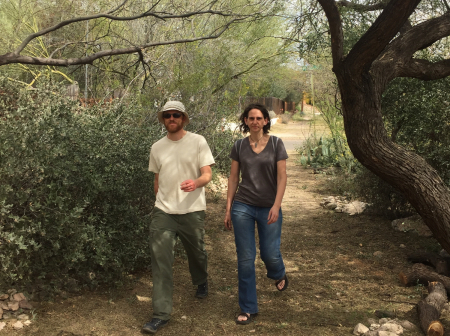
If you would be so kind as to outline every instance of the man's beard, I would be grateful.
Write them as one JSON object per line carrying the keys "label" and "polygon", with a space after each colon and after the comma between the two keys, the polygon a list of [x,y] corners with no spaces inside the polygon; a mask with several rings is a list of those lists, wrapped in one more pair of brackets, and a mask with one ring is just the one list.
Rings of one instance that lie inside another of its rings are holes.
{"label": "man's beard", "polygon": [[[182,123],[180,124],[175,123],[171,124],[170,123],[167,125],[165,125],[166,129],[169,133],[176,133],[182,129],[183,128],[183,124]],[[171,126],[173,125],[177,127],[175,127]]]}

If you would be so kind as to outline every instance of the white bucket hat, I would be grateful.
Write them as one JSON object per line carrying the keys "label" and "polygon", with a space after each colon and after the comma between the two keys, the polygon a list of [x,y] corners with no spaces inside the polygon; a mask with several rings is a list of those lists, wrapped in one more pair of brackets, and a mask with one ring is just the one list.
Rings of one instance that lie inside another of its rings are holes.
{"label": "white bucket hat", "polygon": [[168,101],[163,107],[161,111],[159,111],[157,115],[160,123],[164,124],[163,114],[165,111],[169,111],[173,110],[177,111],[182,112],[185,117],[184,124],[185,125],[189,124],[189,117],[185,110],[184,104],[178,101]]}

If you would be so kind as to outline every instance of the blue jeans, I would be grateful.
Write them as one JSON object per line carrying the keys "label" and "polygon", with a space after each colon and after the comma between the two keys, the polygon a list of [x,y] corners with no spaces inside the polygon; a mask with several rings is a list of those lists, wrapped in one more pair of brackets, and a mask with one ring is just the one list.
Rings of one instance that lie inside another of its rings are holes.
{"label": "blue jeans", "polygon": [[282,220],[282,213],[280,208],[279,216],[277,222],[267,225],[270,208],[266,207],[259,207],[250,205],[235,201],[231,210],[231,218],[234,230],[238,264],[239,290],[239,305],[242,312],[253,314],[258,312],[256,288],[255,263],[256,254],[255,231],[255,221],[258,229],[261,258],[265,264],[267,271],[267,277],[274,280],[280,280],[285,274],[285,268],[280,251],[281,232]]}

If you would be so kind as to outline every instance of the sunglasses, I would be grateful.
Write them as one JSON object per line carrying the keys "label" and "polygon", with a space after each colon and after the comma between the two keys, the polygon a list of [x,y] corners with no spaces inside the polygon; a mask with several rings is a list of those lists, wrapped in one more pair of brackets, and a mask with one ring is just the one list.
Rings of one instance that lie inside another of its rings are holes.
{"label": "sunglasses", "polygon": [[182,117],[183,114],[181,113],[177,113],[177,112],[175,113],[164,113],[163,116],[164,119],[170,119],[172,115],[173,117],[173,118],[177,119]]}

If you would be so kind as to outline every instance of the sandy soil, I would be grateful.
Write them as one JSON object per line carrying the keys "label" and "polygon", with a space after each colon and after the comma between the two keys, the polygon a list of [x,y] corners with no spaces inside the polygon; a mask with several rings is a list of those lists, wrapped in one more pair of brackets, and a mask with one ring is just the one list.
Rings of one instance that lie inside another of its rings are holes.
{"label": "sandy soil", "polygon": [[[319,205],[322,197],[330,195],[327,187],[328,175],[312,175],[312,170],[296,165],[296,155],[291,153],[288,162],[288,185],[283,204],[283,220],[282,251],[290,281],[289,288],[283,292],[278,292],[271,281],[266,278],[264,266],[259,257],[256,262],[260,314],[251,325],[241,326],[235,325],[234,318],[239,311],[237,300],[237,270],[233,233],[223,230],[224,198],[208,201],[206,239],[209,256],[210,294],[206,300],[194,299],[195,288],[191,285],[186,257],[181,246],[177,244],[174,270],[175,280],[173,317],[167,327],[158,332],[158,335],[287,335],[323,336],[351,335],[355,325],[375,316],[375,310],[383,309],[392,311],[401,319],[406,319],[418,325],[415,306],[425,292],[422,286],[404,288],[398,281],[398,273],[409,265],[406,260],[406,252],[417,249],[435,250],[437,245],[434,239],[393,231],[387,219],[362,215],[352,217],[322,209]],[[79,294],[66,299],[58,298],[51,302],[40,303],[35,311],[36,317],[31,326],[20,331],[2,330],[0,335],[85,336],[124,336],[141,335],[140,330],[143,324],[151,318],[151,295],[152,289],[151,272],[130,276],[130,284],[119,290],[101,290]],[[277,125],[275,134],[299,134],[295,128],[306,128],[308,121]],[[445,328],[450,329],[450,312],[444,311],[442,319]],[[414,332],[408,331],[403,335],[423,335],[418,331]],[[380,259],[372,255],[376,251],[381,251],[383,255]]]}

